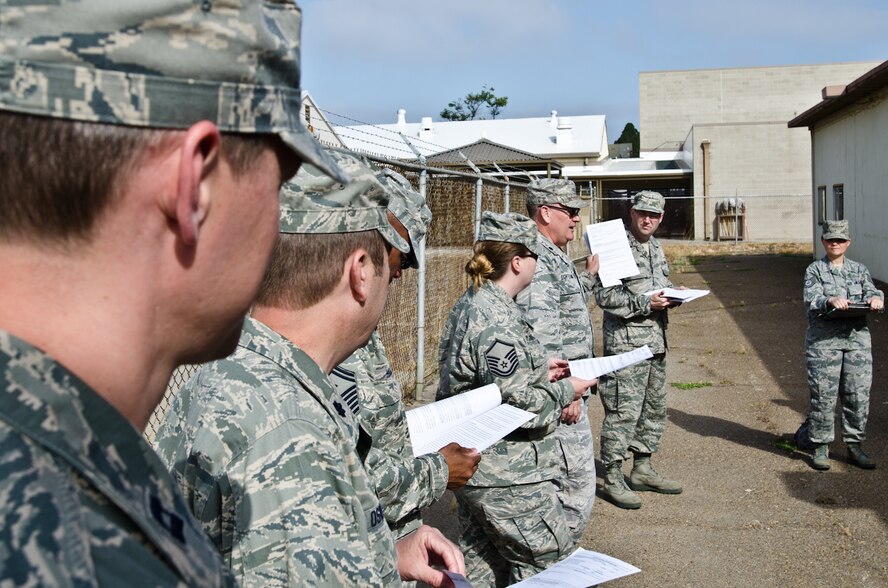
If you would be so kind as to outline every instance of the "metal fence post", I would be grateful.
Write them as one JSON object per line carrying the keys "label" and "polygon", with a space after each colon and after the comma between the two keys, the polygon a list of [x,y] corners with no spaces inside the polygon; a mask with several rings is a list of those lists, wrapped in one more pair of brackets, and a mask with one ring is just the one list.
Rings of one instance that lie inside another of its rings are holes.
{"label": "metal fence post", "polygon": [[474,231],[475,240],[477,241],[479,234],[480,228],[482,201],[483,180],[480,178],[476,181],[475,200],[475,233]]}
{"label": "metal fence post", "polygon": [[[417,287],[417,349],[414,391],[414,400],[419,401],[424,401],[425,358],[425,316],[426,270],[425,247],[426,240],[424,236],[418,243],[413,244],[418,264]],[[403,133],[399,133],[404,141],[417,157],[422,168],[419,177],[419,192],[423,199],[427,202],[427,162],[426,158]]]}
{"label": "metal fence post", "polygon": [[[426,270],[425,247],[426,239],[424,236],[415,246],[415,252],[418,262],[417,295],[417,345],[416,376],[414,398],[418,401],[423,401],[425,369],[425,298]],[[423,198],[426,199],[427,183],[427,171],[423,170],[420,174],[420,180],[419,191]]]}

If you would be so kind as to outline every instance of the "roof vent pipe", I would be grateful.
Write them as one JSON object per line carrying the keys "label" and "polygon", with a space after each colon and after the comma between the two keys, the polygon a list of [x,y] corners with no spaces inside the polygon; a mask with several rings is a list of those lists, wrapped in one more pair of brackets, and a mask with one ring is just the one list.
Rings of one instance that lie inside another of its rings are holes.
{"label": "roof vent pipe", "polygon": [[558,123],[556,131],[556,144],[566,144],[572,142],[572,123],[570,117],[562,117]]}
{"label": "roof vent pipe", "polygon": [[558,122],[557,113],[557,111],[552,109],[549,123],[553,126],[557,126]]}
{"label": "roof vent pipe", "polygon": [[397,125],[401,126],[405,126],[406,124],[406,109],[402,108],[398,110],[397,115]]}

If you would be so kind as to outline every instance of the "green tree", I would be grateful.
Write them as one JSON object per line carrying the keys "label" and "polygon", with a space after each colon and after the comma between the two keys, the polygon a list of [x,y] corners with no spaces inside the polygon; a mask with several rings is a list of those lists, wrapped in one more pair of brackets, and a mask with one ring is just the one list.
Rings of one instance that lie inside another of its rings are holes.
{"label": "green tree", "polygon": [[484,112],[494,120],[508,104],[508,97],[504,96],[500,97],[495,95],[495,88],[484,85],[480,92],[469,93],[464,97],[450,102],[446,108],[440,112],[441,119],[456,121],[473,120],[477,118],[485,119]]}
{"label": "green tree", "polygon": [[616,141],[616,143],[632,143],[632,157],[639,157],[640,153],[640,133],[630,121],[624,127],[620,136]]}

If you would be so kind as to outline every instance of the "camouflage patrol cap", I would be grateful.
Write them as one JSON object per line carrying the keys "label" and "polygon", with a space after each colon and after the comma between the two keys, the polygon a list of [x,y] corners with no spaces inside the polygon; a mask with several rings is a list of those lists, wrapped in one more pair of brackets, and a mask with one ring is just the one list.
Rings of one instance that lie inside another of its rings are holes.
{"label": "camouflage patrol cap", "polygon": [[407,230],[411,242],[410,261],[411,267],[418,268],[418,261],[414,249],[416,245],[422,241],[427,233],[432,217],[431,211],[427,205],[425,199],[419,192],[415,191],[409,181],[402,175],[388,168],[383,168],[377,177],[389,192],[388,210],[396,217]]}
{"label": "camouflage patrol cap", "polygon": [[71,120],[141,127],[183,129],[205,119],[214,122],[222,132],[253,134],[277,134],[300,158],[342,181],[347,180],[301,123],[300,56],[301,10],[293,0],[153,0],[17,0],[12,2],[0,1],[0,110]]}
{"label": "camouflage patrol cap", "polygon": [[823,222],[822,229],[822,237],[824,240],[835,239],[839,239],[850,240],[850,228],[848,220],[827,220]]}
{"label": "camouflage patrol cap", "polygon": [[477,241],[496,241],[514,243],[523,245],[538,256],[544,254],[544,249],[539,245],[537,237],[539,233],[535,222],[527,217],[517,213],[510,213],[500,214],[488,211],[483,211],[481,220],[479,233]]}
{"label": "camouflage patrol cap", "polygon": [[659,214],[663,214],[665,201],[664,197],[658,192],[645,190],[637,193],[633,196],[632,203],[632,208],[642,211],[646,211]]}
{"label": "camouflage patrol cap", "polygon": [[297,175],[283,185],[280,194],[280,220],[279,229],[281,233],[316,234],[347,233],[376,230],[394,247],[406,254],[410,251],[410,245],[392,227],[386,214],[389,197],[388,192],[376,177],[378,172],[353,155],[335,151],[327,152],[336,163],[348,176],[350,181],[345,184],[338,182],[311,165],[303,165]]}
{"label": "camouflage patrol cap", "polygon": [[580,197],[576,193],[576,187],[573,181],[565,179],[547,178],[532,180],[527,186],[526,204],[536,206],[558,204],[571,208],[583,208],[589,206],[589,201]]}

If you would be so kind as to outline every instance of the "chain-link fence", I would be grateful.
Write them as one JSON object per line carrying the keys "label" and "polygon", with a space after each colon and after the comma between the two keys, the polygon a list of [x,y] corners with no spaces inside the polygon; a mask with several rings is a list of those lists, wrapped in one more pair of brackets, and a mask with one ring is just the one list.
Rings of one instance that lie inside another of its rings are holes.
{"label": "chain-link fence", "polygon": [[[690,195],[672,196],[666,193],[665,214],[657,233],[658,238],[727,241],[807,242],[812,240],[812,203],[810,194],[789,194],[781,193],[738,196],[732,195],[703,197]],[[593,220],[599,222],[619,218],[628,223],[632,192],[617,194],[610,193],[593,201]]]}
{"label": "chain-link fence", "polygon": [[[470,284],[463,267],[470,258],[477,222],[483,210],[525,212],[526,183],[481,177],[479,199],[479,176],[446,170],[429,168],[425,170],[425,193],[434,216],[422,254],[424,287],[420,293],[420,272],[411,269],[391,285],[387,306],[379,326],[379,332],[406,401],[432,399],[437,385],[437,359],[439,338],[451,307]],[[806,195],[749,197],[740,199],[719,198],[667,197],[666,215],[659,236],[675,238],[708,238],[712,240],[748,240],[799,241],[810,240],[810,197]],[[593,198],[592,206],[584,210],[567,253],[574,260],[589,253],[583,235],[587,223],[620,218],[627,220],[631,193]],[[183,366],[174,375],[164,399],[150,421],[145,435],[153,435],[174,394],[195,370],[196,366]],[[374,158],[378,164],[388,166],[404,174],[418,190],[423,169],[418,165]],[[708,214],[708,230],[703,219]]]}

